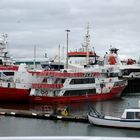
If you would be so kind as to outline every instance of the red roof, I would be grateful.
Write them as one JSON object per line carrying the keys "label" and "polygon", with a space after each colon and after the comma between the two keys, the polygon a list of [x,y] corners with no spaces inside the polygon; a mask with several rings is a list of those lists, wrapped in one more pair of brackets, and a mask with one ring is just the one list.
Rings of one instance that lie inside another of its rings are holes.
{"label": "red roof", "polygon": [[[87,52],[68,52],[68,56],[71,57],[78,57],[83,56],[83,57],[87,56]],[[90,51],[89,53],[88,51],[89,55],[90,56],[95,56],[95,52]]]}

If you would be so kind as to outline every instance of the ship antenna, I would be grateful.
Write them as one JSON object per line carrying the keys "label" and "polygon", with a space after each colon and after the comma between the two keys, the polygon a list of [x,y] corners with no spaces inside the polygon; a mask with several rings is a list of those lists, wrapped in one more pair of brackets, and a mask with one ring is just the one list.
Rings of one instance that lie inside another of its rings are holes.
{"label": "ship antenna", "polygon": [[68,32],[67,33],[67,45],[66,56],[66,69],[68,69],[68,43],[69,35],[68,37],[69,34],[68,33],[71,31],[68,29],[64,31]]}
{"label": "ship antenna", "polygon": [[34,45],[34,71],[36,67],[36,63],[35,65],[36,61],[36,45]]}
{"label": "ship antenna", "polygon": [[62,61],[64,61],[64,52],[65,52],[64,48],[64,44],[63,43],[62,50],[62,59],[61,57]]}
{"label": "ship antenna", "polygon": [[61,61],[60,56],[60,43],[58,46],[58,57],[59,61],[58,59],[59,63],[58,70],[60,70],[60,63],[61,63],[60,59]]}
{"label": "ship antenna", "polygon": [[87,64],[89,64],[89,51],[90,43],[90,39],[89,28],[89,24],[88,22],[87,28],[86,41],[86,45],[87,57]]}

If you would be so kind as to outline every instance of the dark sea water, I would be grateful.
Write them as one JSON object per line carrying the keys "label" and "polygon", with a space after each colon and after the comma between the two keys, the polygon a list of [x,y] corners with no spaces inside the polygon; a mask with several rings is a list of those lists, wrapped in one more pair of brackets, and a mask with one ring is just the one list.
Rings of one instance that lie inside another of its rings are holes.
{"label": "dark sea water", "polygon": [[[26,118],[10,117],[4,116],[0,116],[0,136],[87,136],[116,137],[140,137],[140,131],[138,130],[119,129],[115,128],[111,128],[94,126],[88,123],[70,122],[58,120],[47,120]],[[108,115],[116,116],[120,116],[125,108],[130,107],[137,107],[140,99],[140,96],[130,96],[128,97],[124,97],[120,99],[116,99],[107,101],[93,102],[93,103],[97,110],[102,112]],[[47,105],[45,106],[36,105],[24,104],[0,104],[0,108],[9,108],[26,110],[39,111],[41,110],[45,112],[45,109]],[[70,114],[85,115],[87,114],[88,110],[87,103],[78,103],[76,104],[61,105],[58,107],[68,106]]]}

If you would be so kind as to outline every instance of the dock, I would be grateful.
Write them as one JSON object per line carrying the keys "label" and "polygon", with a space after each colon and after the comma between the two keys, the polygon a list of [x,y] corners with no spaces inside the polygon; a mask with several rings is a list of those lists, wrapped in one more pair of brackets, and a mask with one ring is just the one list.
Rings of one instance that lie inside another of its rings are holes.
{"label": "dock", "polygon": [[83,115],[69,115],[65,116],[52,114],[47,112],[39,112],[33,111],[23,110],[7,109],[0,109],[0,116],[8,116],[17,117],[30,118],[39,119],[54,120],[60,120],[64,121],[79,122],[88,123],[88,120],[86,114],[85,116]]}

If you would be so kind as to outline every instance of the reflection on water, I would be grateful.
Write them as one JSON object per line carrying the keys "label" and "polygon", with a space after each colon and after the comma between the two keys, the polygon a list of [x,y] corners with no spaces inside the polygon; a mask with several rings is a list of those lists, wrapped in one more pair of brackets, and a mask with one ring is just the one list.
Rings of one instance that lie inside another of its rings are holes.
{"label": "reflection on water", "polygon": [[0,103],[0,108],[13,109],[25,110],[29,110],[30,109],[30,105],[26,103]]}
{"label": "reflection on water", "polygon": [[[121,129],[113,128],[99,127],[86,123],[71,122],[59,121],[61,120],[55,121],[48,120],[34,119],[23,118],[7,117],[1,117],[0,122],[1,129],[0,134],[0,136],[102,136],[123,137],[140,137],[140,134],[138,130],[133,130]],[[88,106],[89,102],[84,103],[63,104],[55,105],[41,105],[21,104],[0,104],[0,108],[20,109],[25,110],[40,111],[45,113],[49,110],[53,111],[57,108],[63,108],[68,107],[70,115],[71,114],[86,115],[88,112]],[[104,113],[105,114],[115,116],[120,116],[125,108],[130,107],[137,107],[138,105],[139,97],[134,97],[130,96],[132,97],[126,97],[121,99],[97,102],[90,102],[90,104],[94,105],[98,111],[100,111]]]}
{"label": "reflection on water", "polygon": [[116,137],[140,137],[140,135],[139,130],[122,129],[116,128],[101,127],[97,126],[93,126],[89,124],[87,127],[87,132],[89,136],[101,136]]}
{"label": "reflection on water", "polygon": [[61,120],[57,121],[36,119],[27,119],[11,117],[2,117],[0,120],[1,129],[0,134],[0,136],[97,136],[120,137],[140,137],[140,134],[138,130],[134,130],[120,129],[113,128],[99,127],[91,125],[87,123],[70,122],[60,121]]}
{"label": "reflection on water", "polygon": [[130,97],[125,97],[118,99],[105,101],[91,102],[79,103],[65,104],[49,105],[51,104],[41,105],[30,105],[30,110],[37,111],[47,112],[50,109],[54,110],[59,108],[64,108],[68,107],[69,111],[70,115],[71,114],[86,115],[88,112],[88,106],[89,104],[94,105],[97,110],[104,113],[104,114],[119,117],[121,115],[125,108],[134,107],[138,107],[138,103],[140,98],[137,96],[138,97],[132,96]]}

